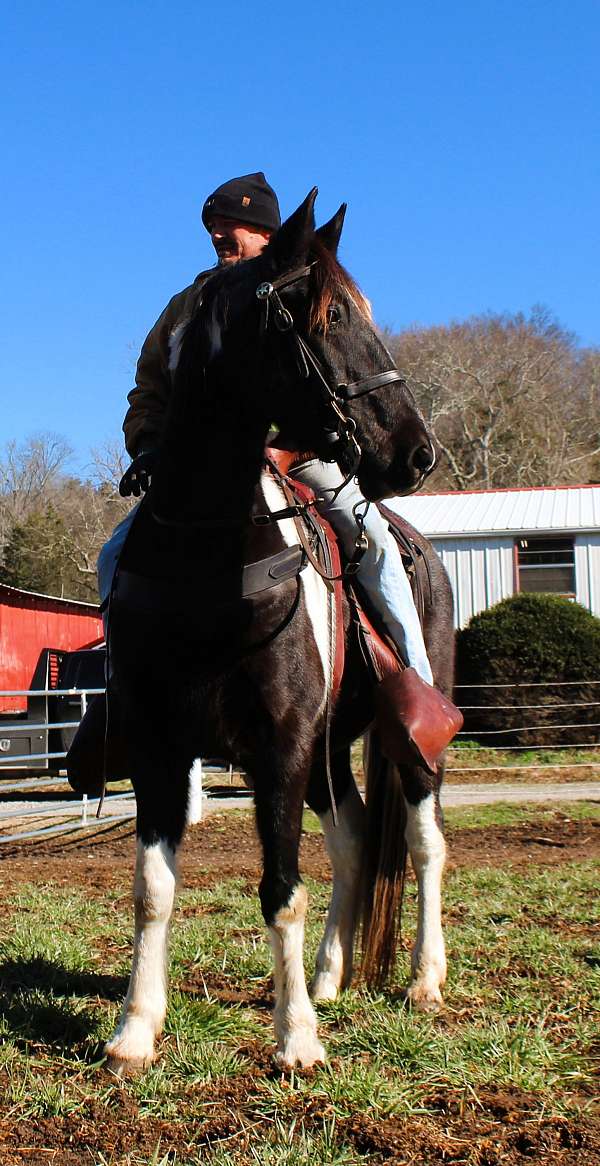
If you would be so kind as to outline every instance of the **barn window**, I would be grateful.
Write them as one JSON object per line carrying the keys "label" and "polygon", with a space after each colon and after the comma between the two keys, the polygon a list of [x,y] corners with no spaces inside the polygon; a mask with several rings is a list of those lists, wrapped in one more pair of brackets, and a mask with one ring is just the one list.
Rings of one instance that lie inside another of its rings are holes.
{"label": "barn window", "polygon": [[516,547],[517,555],[519,590],[523,592],[552,593],[575,597],[574,539],[566,537],[532,537],[518,540]]}

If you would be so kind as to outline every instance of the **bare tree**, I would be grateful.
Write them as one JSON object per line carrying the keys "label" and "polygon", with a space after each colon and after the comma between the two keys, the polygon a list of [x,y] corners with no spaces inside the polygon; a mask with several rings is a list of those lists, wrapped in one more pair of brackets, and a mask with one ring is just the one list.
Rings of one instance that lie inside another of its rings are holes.
{"label": "bare tree", "polygon": [[8,441],[0,458],[0,546],[4,543],[8,529],[16,522],[22,521],[46,501],[49,490],[59,479],[73,452],[67,441],[59,435],[52,433],[41,433],[31,437],[20,446],[14,441]]}
{"label": "bare tree", "polygon": [[599,354],[595,349],[584,357],[571,335],[560,328],[541,308],[529,316],[481,316],[449,326],[410,330],[386,339],[434,430],[444,457],[441,470],[429,488],[439,489],[442,484],[459,489],[555,484],[589,478],[598,455],[597,403]]}
{"label": "bare tree", "polygon": [[119,499],[118,486],[121,479],[130,462],[130,458],[126,451],[121,437],[105,441],[102,445],[92,448],[91,465],[91,479],[98,488],[106,488]]}
{"label": "bare tree", "polygon": [[16,586],[92,601],[97,601],[96,566],[98,553],[116,525],[130,509],[132,501],[122,499],[118,492],[118,483],[129,460],[118,442],[112,442],[93,452],[90,479],[84,480],[65,474],[64,469],[72,452],[64,440],[54,435],[40,435],[29,439],[22,447],[10,441],[0,462],[0,578]]}

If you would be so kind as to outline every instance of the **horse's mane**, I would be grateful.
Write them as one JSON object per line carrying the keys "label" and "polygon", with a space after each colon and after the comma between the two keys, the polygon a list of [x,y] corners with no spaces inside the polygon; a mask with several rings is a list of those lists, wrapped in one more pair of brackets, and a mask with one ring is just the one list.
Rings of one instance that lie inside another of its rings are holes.
{"label": "horse's mane", "polygon": [[[334,254],[326,247],[316,233],[311,242],[309,260],[315,261],[311,276],[311,302],[309,320],[309,331],[321,330],[326,333],[330,325],[329,308],[338,300],[346,298],[350,300],[363,318],[371,324],[372,320],[371,305],[352,277],[339,262]],[[242,273],[237,272],[233,275],[233,267],[216,268],[200,292],[194,314],[219,292],[223,288],[226,292],[228,284]],[[228,312],[225,305],[225,318]]]}
{"label": "horse's mane", "polygon": [[310,331],[318,329],[327,332],[329,325],[329,309],[337,298],[348,297],[366,321],[372,322],[371,305],[350,275],[333,254],[322,242],[316,233],[311,246],[312,257],[317,260],[312,276],[315,286],[316,294],[311,305],[309,323]]}

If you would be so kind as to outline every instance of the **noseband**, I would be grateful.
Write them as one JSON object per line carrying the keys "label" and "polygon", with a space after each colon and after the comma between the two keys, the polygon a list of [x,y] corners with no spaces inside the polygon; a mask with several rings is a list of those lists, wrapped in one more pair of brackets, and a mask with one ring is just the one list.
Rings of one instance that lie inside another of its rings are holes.
{"label": "noseband", "polygon": [[344,453],[350,454],[345,463],[351,466],[346,482],[355,475],[361,460],[362,451],[355,434],[357,423],[344,412],[344,404],[394,382],[399,383],[402,379],[395,368],[349,383],[338,382],[333,388],[329,383],[317,358],[304,338],[297,330],[292,315],[282,302],[279,293],[310,274],[314,262],[271,281],[258,284],[255,294],[262,308],[262,314],[260,326],[261,335],[265,334],[271,320],[279,333],[288,335],[295,348],[295,356],[298,370],[303,379],[308,379],[312,372],[315,376],[328,410],[333,414],[331,427],[324,430],[325,439],[332,447],[342,443]]}

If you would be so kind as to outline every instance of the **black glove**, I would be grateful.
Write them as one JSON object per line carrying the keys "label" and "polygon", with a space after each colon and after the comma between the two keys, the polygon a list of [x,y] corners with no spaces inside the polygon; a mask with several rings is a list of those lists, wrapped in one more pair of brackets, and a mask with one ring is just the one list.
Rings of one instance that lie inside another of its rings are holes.
{"label": "black glove", "polygon": [[151,477],[156,461],[157,451],[153,450],[140,453],[135,457],[119,483],[119,492],[122,497],[128,497],[133,495],[137,498],[148,489]]}

